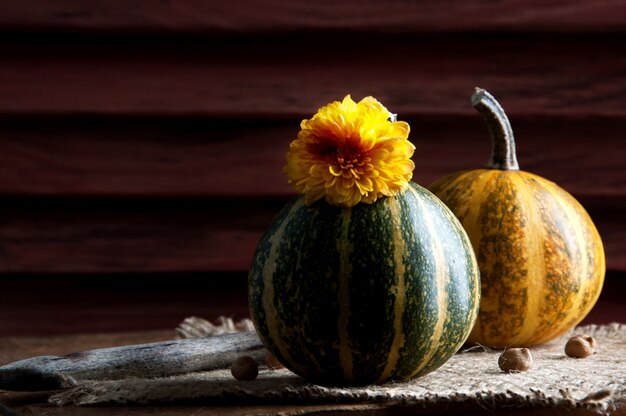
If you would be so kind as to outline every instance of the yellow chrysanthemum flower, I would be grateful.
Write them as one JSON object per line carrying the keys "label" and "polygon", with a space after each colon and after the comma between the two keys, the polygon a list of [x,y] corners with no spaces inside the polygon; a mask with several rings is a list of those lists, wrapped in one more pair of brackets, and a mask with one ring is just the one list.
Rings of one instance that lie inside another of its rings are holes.
{"label": "yellow chrysanthemum flower", "polygon": [[284,171],[297,191],[306,195],[306,203],[310,204],[323,198],[329,203],[344,207],[351,207],[360,202],[372,203],[382,196],[392,196],[406,188],[411,177],[414,165],[411,159],[415,146],[408,141],[409,125],[405,122],[393,120],[393,116],[382,104],[372,97],[366,97],[356,104],[348,94],[342,102],[336,101],[321,108],[311,119],[303,120],[297,139],[291,142]]}

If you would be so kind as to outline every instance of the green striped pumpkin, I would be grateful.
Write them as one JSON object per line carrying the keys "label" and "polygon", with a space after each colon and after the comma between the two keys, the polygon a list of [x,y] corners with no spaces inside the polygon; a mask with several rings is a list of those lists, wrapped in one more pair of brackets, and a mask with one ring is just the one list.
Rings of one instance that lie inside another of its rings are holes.
{"label": "green striped pumpkin", "polygon": [[341,208],[321,201],[307,207],[302,196],[296,197],[280,212],[258,244],[249,276],[249,304],[254,325],[265,346],[290,370],[314,383],[326,385],[360,385],[410,379],[433,371],[447,361],[466,340],[477,316],[480,284],[477,263],[468,238],[457,219],[432,193],[411,182],[409,188],[395,197],[383,198],[370,205],[358,204],[351,208]]}

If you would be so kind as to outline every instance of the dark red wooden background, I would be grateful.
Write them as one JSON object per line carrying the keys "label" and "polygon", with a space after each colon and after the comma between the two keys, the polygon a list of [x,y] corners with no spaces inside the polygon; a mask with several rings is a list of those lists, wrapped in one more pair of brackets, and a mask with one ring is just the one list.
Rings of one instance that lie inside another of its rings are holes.
{"label": "dark red wooden background", "polygon": [[0,335],[162,328],[173,327],[186,315],[246,317],[246,273],[256,241],[275,213],[293,193],[281,172],[288,143],[296,136],[300,120],[313,114],[318,107],[350,93],[356,99],[372,94],[412,126],[411,138],[416,147],[414,180],[424,185],[457,170],[482,166],[489,155],[489,136],[468,101],[475,86],[482,86],[497,96],[514,124],[521,168],[550,178],[575,195],[589,211],[604,238],[608,265],[606,287],[599,304],[586,322],[625,321],[624,297],[626,270],[626,136],[626,1],[471,0],[462,2],[362,1],[219,1],[179,0],[175,2],[93,0],[89,1],[4,0],[0,2]]}

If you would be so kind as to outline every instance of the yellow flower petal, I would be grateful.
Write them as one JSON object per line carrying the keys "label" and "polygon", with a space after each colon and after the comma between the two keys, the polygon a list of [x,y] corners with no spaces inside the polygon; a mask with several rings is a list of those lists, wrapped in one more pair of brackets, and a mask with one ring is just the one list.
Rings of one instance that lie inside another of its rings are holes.
{"label": "yellow flower petal", "polygon": [[412,175],[414,165],[411,159],[415,148],[408,140],[410,128],[407,123],[400,121],[391,121],[390,113],[382,104],[372,97],[366,97],[356,104],[348,94],[341,102],[336,101],[323,107],[310,119],[301,121],[301,129],[296,140],[291,143],[287,155],[287,164],[284,169],[289,181],[298,192],[306,194],[306,202],[311,203],[323,199],[332,204],[345,207],[353,206],[360,202],[371,203],[384,196],[392,196],[405,189]]}

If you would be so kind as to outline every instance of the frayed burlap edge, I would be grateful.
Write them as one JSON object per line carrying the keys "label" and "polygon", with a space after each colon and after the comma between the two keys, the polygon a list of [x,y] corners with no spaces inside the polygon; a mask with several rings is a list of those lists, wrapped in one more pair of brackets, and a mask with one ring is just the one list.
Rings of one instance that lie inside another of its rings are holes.
{"label": "frayed burlap edge", "polygon": [[[285,369],[275,370],[263,367],[257,380],[246,382],[234,380],[227,369],[165,378],[106,381],[68,380],[73,388],[51,396],[50,401],[56,405],[130,404],[167,403],[183,401],[207,401],[217,403],[249,401],[264,403],[385,403],[402,406],[408,405],[429,408],[437,406],[471,404],[487,408],[508,407],[547,407],[592,409],[600,413],[609,411],[619,406],[626,406],[626,363],[622,355],[626,349],[626,327],[620,324],[594,325],[577,328],[565,336],[548,344],[531,349],[535,363],[528,373],[505,374],[497,366],[497,358],[500,352],[488,349],[458,353],[436,371],[413,381],[358,388],[334,388],[312,385]],[[596,354],[586,359],[575,359],[564,356],[563,347],[570,335],[584,333],[594,336],[598,343]]]}

